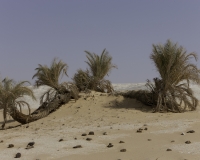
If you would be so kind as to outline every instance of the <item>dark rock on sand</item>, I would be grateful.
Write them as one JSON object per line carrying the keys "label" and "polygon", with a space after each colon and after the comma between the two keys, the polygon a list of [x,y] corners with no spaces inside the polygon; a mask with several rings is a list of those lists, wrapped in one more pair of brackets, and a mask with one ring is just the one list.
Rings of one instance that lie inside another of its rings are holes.
{"label": "dark rock on sand", "polygon": [[87,134],[85,133],[83,133],[82,136],[87,136]]}
{"label": "dark rock on sand", "polygon": [[13,148],[15,146],[13,144],[9,144],[8,147],[9,148]]}
{"label": "dark rock on sand", "polygon": [[94,135],[94,132],[92,131],[90,131],[88,135]]}
{"label": "dark rock on sand", "polygon": [[59,142],[63,141],[63,139],[60,139]]}
{"label": "dark rock on sand", "polygon": [[106,146],[109,148],[113,147],[113,144],[111,143],[108,144],[110,145]]}
{"label": "dark rock on sand", "polygon": [[86,138],[87,141],[91,141],[93,139],[91,138]]}
{"label": "dark rock on sand", "polygon": [[20,158],[21,157],[21,153],[17,153],[15,157],[16,158]]}
{"label": "dark rock on sand", "polygon": [[35,142],[29,142],[27,145],[26,149],[30,149],[35,147],[34,146]]}
{"label": "dark rock on sand", "polygon": [[82,146],[80,145],[76,145],[78,146],[74,146],[73,148],[82,148]]}
{"label": "dark rock on sand", "polygon": [[173,151],[171,149],[167,149],[166,151]]}
{"label": "dark rock on sand", "polygon": [[184,142],[187,144],[188,144],[192,143],[189,141]]}
{"label": "dark rock on sand", "polygon": [[126,143],[124,141],[120,141],[119,143]]}
{"label": "dark rock on sand", "polygon": [[191,130],[186,133],[195,133],[195,131],[193,130]]}
{"label": "dark rock on sand", "polygon": [[103,135],[107,135],[107,132],[104,132]]}
{"label": "dark rock on sand", "polygon": [[126,149],[121,149],[120,152],[126,152]]}

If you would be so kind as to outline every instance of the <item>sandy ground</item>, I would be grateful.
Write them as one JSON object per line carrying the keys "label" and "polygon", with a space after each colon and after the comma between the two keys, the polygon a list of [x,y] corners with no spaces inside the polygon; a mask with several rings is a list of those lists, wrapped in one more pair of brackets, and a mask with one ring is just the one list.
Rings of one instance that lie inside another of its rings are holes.
{"label": "sandy ground", "polygon": [[[0,130],[0,159],[5,160],[13,160],[17,152],[21,153],[21,160],[49,160],[53,159],[60,160],[146,160],[200,160],[200,111],[181,113],[151,113],[151,109],[145,106],[133,99],[127,99],[120,96],[114,96],[93,92],[89,95],[84,95],[77,101],[71,101],[47,117],[32,123],[5,130]],[[10,119],[6,127],[13,127],[20,124]],[[25,149],[28,142],[35,142],[34,148],[30,149]],[[148,128],[141,133],[136,133],[139,128]],[[81,145],[83,148],[72,148],[77,145]],[[2,111],[0,111],[0,122],[2,122]],[[13,144],[14,148],[8,148],[8,144]],[[186,133],[190,130],[194,130],[196,133]],[[107,147],[110,142],[114,146],[110,148]],[[94,135],[88,135],[90,131],[94,131]],[[191,144],[186,144],[185,141],[191,141]],[[126,152],[120,152],[121,149],[126,149]],[[86,138],[90,138],[93,140],[87,141]],[[87,134],[86,136],[82,136],[83,132]],[[59,142],[60,138],[64,140]],[[125,143],[118,143],[122,141]],[[166,151],[170,149],[173,151]]]}

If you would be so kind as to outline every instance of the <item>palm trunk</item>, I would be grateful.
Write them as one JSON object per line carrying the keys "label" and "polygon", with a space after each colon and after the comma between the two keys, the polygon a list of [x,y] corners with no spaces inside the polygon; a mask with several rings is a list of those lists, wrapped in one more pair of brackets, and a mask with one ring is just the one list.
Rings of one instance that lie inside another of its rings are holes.
{"label": "palm trunk", "polygon": [[63,94],[62,94],[54,98],[51,102],[47,103],[44,102],[39,108],[29,115],[26,115],[20,112],[15,108],[13,110],[11,114],[10,114],[14,120],[22,124],[26,124],[40,119],[45,117],[57,109],[62,105],[69,102],[71,98],[71,92]]}

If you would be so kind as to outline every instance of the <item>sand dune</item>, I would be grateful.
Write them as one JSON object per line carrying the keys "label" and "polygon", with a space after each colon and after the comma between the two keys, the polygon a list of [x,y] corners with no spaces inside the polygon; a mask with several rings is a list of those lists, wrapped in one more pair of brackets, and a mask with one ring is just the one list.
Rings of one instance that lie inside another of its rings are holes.
{"label": "sand dune", "polygon": [[[127,99],[120,96],[114,96],[97,92],[93,92],[89,95],[81,94],[81,98],[77,102],[71,101],[52,114],[45,118],[29,124],[6,130],[0,130],[0,159],[4,160],[13,160],[17,152],[21,153],[21,160],[49,160],[53,159],[64,160],[120,160],[182,160],[186,159],[191,160],[199,160],[200,154],[200,124],[199,111],[188,112],[184,113],[151,113],[151,109],[145,106],[133,99]],[[13,127],[19,125],[17,122],[13,122],[11,118],[7,126]],[[35,142],[34,148],[29,149],[25,149],[29,142]],[[94,131],[94,135],[88,135],[89,131]],[[9,144],[13,144],[14,148],[7,148]],[[83,148],[72,148],[80,144]],[[195,133],[188,133],[186,132],[194,129]],[[110,142],[114,147],[107,148]],[[2,121],[2,110],[0,113],[0,121]],[[141,133],[136,131],[140,128],[143,129]],[[185,141],[190,141],[190,144],[186,144]],[[126,153],[119,150],[125,151],[121,149],[126,149]],[[81,136],[84,132],[87,136]],[[171,148],[171,152],[166,150]],[[118,143],[122,141],[125,143]]]}

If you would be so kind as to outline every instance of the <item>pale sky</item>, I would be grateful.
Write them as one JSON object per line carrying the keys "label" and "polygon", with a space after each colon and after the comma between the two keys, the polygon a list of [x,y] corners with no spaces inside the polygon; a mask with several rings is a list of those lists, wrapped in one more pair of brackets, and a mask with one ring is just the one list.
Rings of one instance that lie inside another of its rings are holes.
{"label": "pale sky", "polygon": [[[100,55],[105,47],[113,58],[113,63],[117,65],[119,69],[113,69],[108,78],[112,83],[132,83],[145,82],[147,78],[151,80],[158,75],[153,63],[149,57],[152,51],[152,44],[165,43],[167,39],[171,39],[173,42],[177,42],[186,48],[188,52],[196,52],[200,56],[200,0],[27,0],[0,0],[0,78],[8,77],[18,81],[27,80],[33,83],[32,77],[38,64],[49,65],[55,56],[68,64],[69,67],[68,72],[69,77],[65,79],[70,81],[74,74],[79,68],[86,69],[86,62],[85,49]],[[197,65],[200,69],[200,60]]]}

